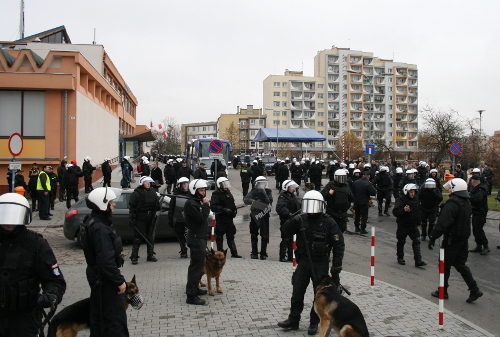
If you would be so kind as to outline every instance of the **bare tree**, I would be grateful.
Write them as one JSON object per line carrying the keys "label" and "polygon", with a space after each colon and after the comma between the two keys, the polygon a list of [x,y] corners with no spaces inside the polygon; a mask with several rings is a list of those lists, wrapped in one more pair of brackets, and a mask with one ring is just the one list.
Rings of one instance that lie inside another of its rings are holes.
{"label": "bare tree", "polygon": [[239,125],[234,123],[235,122],[231,122],[230,124],[225,130],[222,134],[225,139],[226,139],[232,144],[233,148],[233,153],[238,154],[236,153],[240,153],[240,130]]}
{"label": "bare tree", "polygon": [[181,130],[180,126],[177,122],[176,118],[168,116],[163,119],[163,124],[167,126],[163,129],[165,129],[165,134],[162,132],[158,132],[154,133],[156,138],[155,143],[153,147],[158,153],[163,154],[180,154],[181,144]]}
{"label": "bare tree", "polygon": [[[363,144],[360,138],[357,137],[352,131],[350,132],[344,131],[343,135],[344,137],[344,147],[345,157],[351,158],[356,157],[363,153]],[[336,144],[337,153],[340,153],[340,158],[342,155],[342,135]],[[344,158],[341,159],[344,160]]]}
{"label": "bare tree", "polygon": [[468,120],[460,115],[457,111],[451,109],[447,112],[427,106],[420,111],[421,117],[425,124],[424,128],[419,133],[418,141],[419,145],[419,149],[428,153],[430,160],[435,162],[439,165],[442,160],[448,157],[449,153],[449,147],[452,141],[458,140],[459,141],[463,139],[466,135]]}

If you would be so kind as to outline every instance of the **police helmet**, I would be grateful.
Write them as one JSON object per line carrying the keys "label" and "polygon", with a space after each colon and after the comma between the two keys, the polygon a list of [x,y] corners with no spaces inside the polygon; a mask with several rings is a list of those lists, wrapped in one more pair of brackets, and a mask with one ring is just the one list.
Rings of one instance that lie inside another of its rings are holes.
{"label": "police helmet", "polygon": [[302,200],[301,208],[301,212],[310,214],[313,213],[322,213],[324,210],[325,205],[324,204],[324,199],[322,195],[319,191],[313,190],[312,191],[308,191],[304,196]]}
{"label": "police helmet", "polygon": [[408,169],[407,171],[406,169],[406,173],[405,171],[407,177],[409,178],[407,179],[413,179],[414,175],[414,173],[412,169]]}
{"label": "police helmet", "polygon": [[289,157],[286,157],[285,160],[288,161],[289,159]]}
{"label": "police helmet", "polygon": [[386,166],[381,166],[380,168],[380,172],[389,172],[389,168]]}
{"label": "police helmet", "polygon": [[20,194],[14,193],[6,193],[0,196],[0,225],[27,225],[31,223],[32,219],[32,214],[30,206],[26,198]]}
{"label": "police helmet", "polygon": [[364,168],[371,168],[371,164],[370,163],[366,163],[365,165],[364,163]]}
{"label": "police helmet", "polygon": [[256,188],[263,189],[267,188],[268,186],[268,181],[264,176],[260,176],[258,177],[257,177],[254,184]]}
{"label": "police helmet", "polygon": [[450,194],[454,194],[460,197],[469,198],[469,194],[467,190],[467,184],[463,179],[459,178],[453,178],[443,185],[444,189],[451,190]]}
{"label": "police helmet", "polygon": [[480,174],[481,172],[479,168],[474,168],[472,171],[473,176],[475,174]]}
{"label": "police helmet", "polygon": [[176,161],[179,163],[180,163],[184,160],[183,159],[179,157],[175,159],[177,160]]}
{"label": "police helmet", "polygon": [[396,174],[402,174],[403,173],[403,169],[401,167],[397,167],[396,170]]}
{"label": "police helmet", "polygon": [[403,188],[404,195],[408,195],[408,192],[411,190],[416,190],[414,191],[418,190],[418,186],[415,184],[409,183],[411,184],[406,184]]}
{"label": "police helmet", "polygon": [[355,167],[353,163],[352,163],[351,164],[350,163],[348,167],[350,168],[348,169],[354,169]]}
{"label": "police helmet", "polygon": [[333,166],[335,164],[333,163],[335,162],[331,161],[330,160],[329,165]]}
{"label": "police helmet", "polygon": [[198,189],[207,188],[207,181],[203,179],[195,179],[189,183],[189,190],[192,195],[196,195]]}
{"label": "police helmet", "polygon": [[70,169],[68,168],[73,167],[73,164],[69,163],[71,164],[66,164],[66,169]]}
{"label": "police helmet", "polygon": [[189,179],[185,177],[180,177],[182,178],[179,178],[176,185],[179,190],[186,192],[188,191]]}
{"label": "police helmet", "polygon": [[295,163],[295,166],[300,166],[300,164],[297,160]]}
{"label": "police helmet", "polygon": [[109,203],[115,199],[121,194],[121,190],[115,188],[103,187],[98,187],[89,193],[86,199],[86,203],[89,208],[93,210],[100,211],[107,211]]}
{"label": "police helmet", "polygon": [[290,193],[296,192],[295,191],[295,190],[298,186],[298,184],[292,180],[285,180],[282,184],[282,190],[284,191],[288,191],[289,188],[294,188],[294,191]]}
{"label": "police helmet", "polygon": [[341,184],[345,184],[347,181],[347,177],[345,172],[343,169],[339,169],[335,171],[334,175],[334,179],[337,183]]}
{"label": "police helmet", "polygon": [[362,172],[358,169],[354,169],[353,171],[353,175],[357,173],[359,174]]}
{"label": "police helmet", "polygon": [[142,162],[147,165],[149,164],[149,161],[147,159]]}
{"label": "police helmet", "polygon": [[255,164],[259,162],[257,160],[253,160],[254,165]]}
{"label": "police helmet", "polygon": [[426,180],[424,184],[424,188],[432,189],[436,188],[436,182],[433,178],[430,178],[426,179]]}
{"label": "police helmet", "polygon": [[226,188],[230,188],[231,187],[229,179],[225,177],[222,177],[218,178],[216,183],[218,188],[222,189]]}
{"label": "police helmet", "polygon": [[87,155],[84,159],[84,161],[89,162],[91,161],[91,158],[88,156]]}
{"label": "police helmet", "polygon": [[139,183],[140,185],[144,185],[146,183],[154,183],[154,181],[151,177],[147,176],[144,176],[140,178]]}

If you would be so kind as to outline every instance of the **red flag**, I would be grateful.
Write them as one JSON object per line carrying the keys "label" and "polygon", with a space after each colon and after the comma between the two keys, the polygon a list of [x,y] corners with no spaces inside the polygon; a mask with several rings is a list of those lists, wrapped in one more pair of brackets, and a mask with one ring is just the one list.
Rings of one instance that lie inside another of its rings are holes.
{"label": "red flag", "polygon": [[161,130],[165,127],[164,126],[161,122],[159,125],[158,123],[158,129]]}
{"label": "red flag", "polygon": [[153,127],[153,123],[151,119],[150,125],[151,129]]}
{"label": "red flag", "polygon": [[163,137],[166,138],[167,138],[167,133],[165,132],[163,132]]}

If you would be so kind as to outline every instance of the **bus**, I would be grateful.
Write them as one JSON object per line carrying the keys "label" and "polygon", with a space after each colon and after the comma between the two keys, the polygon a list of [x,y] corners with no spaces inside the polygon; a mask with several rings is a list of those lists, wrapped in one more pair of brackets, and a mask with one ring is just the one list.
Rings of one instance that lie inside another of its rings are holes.
{"label": "bus", "polygon": [[[222,152],[224,163],[226,166],[232,157],[232,144],[228,140],[216,138],[201,138],[199,139],[193,139],[189,152],[190,166],[194,170],[198,167],[199,163],[202,158],[205,163],[209,156],[209,145],[211,141],[215,139],[219,139],[223,144],[223,150]],[[210,169],[209,165],[206,169]]]}

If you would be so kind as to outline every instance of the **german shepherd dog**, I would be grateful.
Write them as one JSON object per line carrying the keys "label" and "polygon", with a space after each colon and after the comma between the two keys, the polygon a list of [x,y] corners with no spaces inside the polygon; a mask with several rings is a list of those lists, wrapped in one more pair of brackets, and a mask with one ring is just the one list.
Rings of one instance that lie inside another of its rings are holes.
{"label": "german shepherd dog", "polygon": [[[215,276],[216,282],[216,289],[218,293],[223,293],[223,292],[220,286],[220,276],[223,270],[223,268],[226,262],[227,249],[223,251],[214,251],[213,248],[209,251],[207,251],[204,267],[204,270],[202,275],[207,274],[208,292],[210,296],[214,296],[216,294],[213,290],[211,281]],[[200,278],[200,286],[204,287],[207,285]]]}
{"label": "german shepherd dog", "polygon": [[[49,326],[48,337],[76,337],[79,331],[90,329],[90,310],[91,312],[90,298],[86,298],[64,308],[53,317]],[[128,309],[130,300],[133,296],[139,293],[139,289],[137,286],[135,275],[130,282],[126,282],[126,289],[124,295],[124,301],[125,309]]]}
{"label": "german shepherd dog", "polygon": [[366,324],[365,320],[358,306],[340,294],[338,290],[339,280],[334,280],[330,275],[324,275],[316,290],[314,305],[314,309],[320,318],[320,326],[319,337],[325,337],[329,335],[332,327],[340,337],[369,337],[369,333]]}

